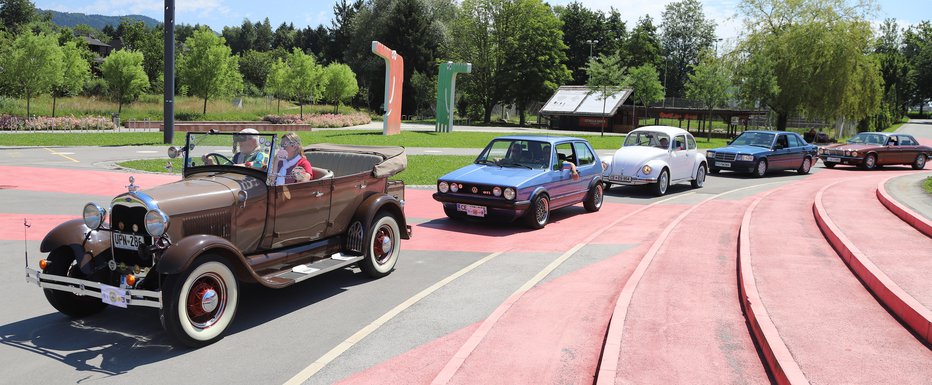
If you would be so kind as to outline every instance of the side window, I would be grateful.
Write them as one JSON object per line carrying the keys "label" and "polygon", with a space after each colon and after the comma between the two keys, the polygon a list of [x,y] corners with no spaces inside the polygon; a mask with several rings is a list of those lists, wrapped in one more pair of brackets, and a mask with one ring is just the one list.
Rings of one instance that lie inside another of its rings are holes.
{"label": "side window", "polygon": [[697,148],[697,144],[695,138],[691,135],[687,137],[688,150],[696,150]]}
{"label": "side window", "polygon": [[673,150],[678,151],[687,149],[686,148],[686,139],[685,135],[680,135],[675,137],[673,145]]}
{"label": "side window", "polygon": [[798,147],[802,146],[799,139],[796,135],[789,135],[788,138],[790,147]]}
{"label": "side window", "polygon": [[574,145],[576,152],[578,155],[578,165],[581,166],[591,164],[594,162],[594,156],[585,143],[579,142],[575,142]]}
{"label": "side window", "polygon": [[556,145],[556,149],[558,160],[560,163],[560,167],[562,167],[562,162],[567,162],[576,163],[576,161],[571,143],[563,143]]}
{"label": "side window", "polygon": [[788,141],[787,139],[787,135],[783,134],[782,134],[778,136],[776,144],[778,148],[785,148],[789,147]]}
{"label": "side window", "polygon": [[899,144],[902,146],[912,146],[917,145],[917,143],[912,137],[904,135],[899,135]]}

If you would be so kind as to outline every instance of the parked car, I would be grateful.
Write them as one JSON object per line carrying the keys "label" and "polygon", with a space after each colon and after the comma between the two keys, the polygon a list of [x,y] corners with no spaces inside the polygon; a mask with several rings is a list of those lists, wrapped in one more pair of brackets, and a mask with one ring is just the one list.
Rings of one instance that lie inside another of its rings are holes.
{"label": "parked car", "polygon": [[697,150],[695,138],[688,132],[679,128],[663,126],[648,126],[633,130],[627,136],[622,147],[616,151],[611,160],[603,165],[606,188],[610,188],[611,184],[628,185],[649,185],[656,196],[665,195],[671,184],[689,181],[694,188],[700,188],[704,185],[707,169],[707,162],[705,156]]}
{"label": "parked car", "polygon": [[725,147],[708,150],[706,156],[710,162],[709,171],[715,173],[726,170],[751,173],[754,177],[763,177],[768,171],[779,170],[795,170],[800,174],[808,174],[813,163],[817,158],[818,147],[808,143],[798,133],[779,131],[745,131],[733,140]]}
{"label": "parked car", "polygon": [[[40,270],[27,269],[27,281],[39,284],[52,307],[69,316],[80,317],[97,313],[109,305],[158,307],[164,329],[184,344],[196,347],[216,342],[232,322],[238,307],[239,283],[257,283],[270,288],[283,288],[323,273],[355,264],[371,277],[380,277],[391,273],[400,255],[400,240],[412,236],[404,214],[404,183],[386,179],[406,168],[404,148],[324,145],[310,146],[303,150],[313,166],[313,179],[299,183],[277,184],[276,164],[267,162],[276,147],[275,135],[210,133],[188,133],[185,147],[169,149],[170,156],[183,158],[183,178],[176,182],[141,190],[131,176],[128,191],[115,197],[106,207],[92,202],[84,207],[83,218],[62,223],[44,237],[39,250],[49,255],[40,262]],[[252,140],[257,149],[243,157],[244,142]]]}
{"label": "parked car", "polygon": [[489,143],[473,163],[438,178],[437,192],[433,195],[434,199],[443,204],[444,211],[449,218],[456,219],[471,217],[483,218],[490,217],[512,221],[521,217],[530,228],[541,229],[548,223],[550,211],[582,202],[587,211],[594,212],[601,208],[603,197],[603,188],[601,180],[601,163],[596,153],[586,140],[569,137],[510,136],[496,138]]}
{"label": "parked car", "polygon": [[923,169],[927,161],[932,154],[932,148],[920,144],[913,136],[905,134],[876,132],[863,132],[851,138],[844,144],[838,144],[819,148],[819,157],[827,168],[831,168],[838,164],[853,165],[869,170],[884,165],[896,165],[900,164],[911,165],[913,169]]}

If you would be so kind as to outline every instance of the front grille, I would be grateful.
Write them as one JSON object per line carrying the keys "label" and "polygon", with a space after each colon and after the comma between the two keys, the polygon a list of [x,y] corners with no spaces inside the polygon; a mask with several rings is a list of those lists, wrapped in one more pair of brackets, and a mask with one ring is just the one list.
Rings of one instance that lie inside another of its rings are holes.
{"label": "front grille", "polygon": [[494,197],[492,191],[495,186],[475,184],[459,183],[463,186],[455,193],[462,194],[478,196],[485,196]]}
{"label": "front grille", "polygon": [[[110,216],[111,222],[111,231],[125,234],[140,235],[144,237],[144,245],[152,245],[152,240],[145,229],[144,220],[147,209],[143,207],[131,207],[120,205],[114,205]],[[128,265],[138,265],[146,267],[151,266],[151,259],[147,259],[141,258],[138,251],[119,248],[112,246],[114,259],[118,262],[122,262]],[[136,230],[133,229],[135,225]]]}
{"label": "front grille", "polygon": [[715,153],[714,159],[716,160],[723,161],[733,161],[735,160],[737,155],[732,153]]}
{"label": "front grille", "polygon": [[188,216],[183,219],[183,227],[184,235],[201,234],[205,234],[214,235],[226,239],[230,239],[231,215],[230,209],[223,209],[225,210],[212,211],[205,213]]}
{"label": "front grille", "polygon": [[828,149],[823,150],[823,152],[824,155],[845,155],[845,154],[844,150]]}

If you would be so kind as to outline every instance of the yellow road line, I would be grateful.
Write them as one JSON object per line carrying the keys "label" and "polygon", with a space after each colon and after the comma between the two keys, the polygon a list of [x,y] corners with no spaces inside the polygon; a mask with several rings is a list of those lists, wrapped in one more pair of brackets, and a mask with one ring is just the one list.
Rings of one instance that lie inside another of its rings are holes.
{"label": "yellow road line", "polygon": [[360,341],[372,333],[384,324],[425,297],[448,284],[454,280],[505,252],[501,251],[488,255],[416,294],[404,302],[398,305],[354,334],[343,341],[286,382],[285,385],[294,385],[301,384]]}
{"label": "yellow road line", "polygon": [[55,155],[57,155],[65,158],[74,162],[79,163],[80,161],[68,156],[61,153],[56,152],[48,148],[42,147],[46,150]]}

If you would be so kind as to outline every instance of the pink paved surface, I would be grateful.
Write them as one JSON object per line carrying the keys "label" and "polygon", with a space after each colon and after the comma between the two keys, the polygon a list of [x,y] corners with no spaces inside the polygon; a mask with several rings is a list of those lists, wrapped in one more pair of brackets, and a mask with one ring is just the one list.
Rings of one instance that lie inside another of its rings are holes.
{"label": "pink paved surface", "polygon": [[865,383],[928,384],[932,378],[932,352],[911,334],[878,303],[853,275],[820,233],[812,215],[812,209],[815,193],[826,184],[852,175],[848,172],[826,170],[778,191],[765,198],[755,210],[751,218],[750,247],[754,277],[763,303],[787,347],[811,383]]}
{"label": "pink paved surface", "polygon": [[[23,218],[27,218],[31,226],[25,233],[27,239],[31,241],[42,240],[49,231],[60,224],[66,221],[79,218],[79,215],[47,215],[25,214],[12,214],[0,213],[0,240],[23,240],[24,236]],[[76,211],[81,210],[80,206]]]}
{"label": "pink paved surface", "polygon": [[126,191],[129,176],[135,176],[136,184],[143,189],[179,180],[180,175],[170,175],[143,173],[133,173],[110,171],[99,171],[11,166],[0,166],[0,184],[5,189],[33,191],[59,192],[77,194],[113,196]]}
{"label": "pink paved surface", "polygon": [[641,280],[630,303],[624,325],[615,383],[646,384],[701,383],[718,384],[765,383],[769,380],[748,332],[738,299],[736,280],[737,233],[745,209],[753,198],[738,201],[713,200],[700,206],[673,229]]}
{"label": "pink paved surface", "polygon": [[921,214],[913,210],[905,204],[901,203],[888,192],[885,184],[895,177],[891,177],[881,180],[876,187],[876,196],[878,200],[894,214],[927,236],[932,237],[932,220]]}

